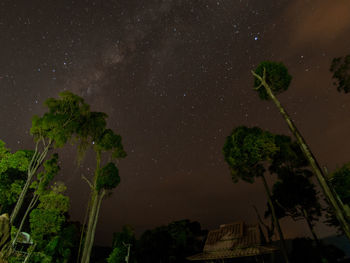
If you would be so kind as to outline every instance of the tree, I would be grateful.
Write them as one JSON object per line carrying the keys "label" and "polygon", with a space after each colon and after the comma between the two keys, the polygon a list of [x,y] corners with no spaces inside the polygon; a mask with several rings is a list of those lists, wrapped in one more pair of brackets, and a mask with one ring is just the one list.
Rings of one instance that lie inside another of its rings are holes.
{"label": "tree", "polygon": [[[107,116],[105,113],[97,112],[91,112],[86,116],[78,133],[80,137],[78,138],[83,138],[87,143],[90,142],[96,155],[96,167],[94,172],[94,176],[92,181],[84,177],[90,187],[91,194],[88,212],[88,221],[86,229],[84,245],[81,255],[81,263],[89,263],[91,251],[93,245],[94,237],[98,219],[99,212],[103,198],[115,188],[120,182],[119,171],[114,162],[121,158],[125,158],[126,154],[121,143],[121,136],[116,134],[110,129],[106,129],[106,120]],[[110,161],[103,166],[101,165],[102,159],[102,153],[109,156]]]}
{"label": "tree", "polygon": [[0,214],[6,213],[10,213],[14,206],[21,192],[21,190],[24,185],[26,177],[26,173],[31,157],[33,153],[30,151],[25,151],[21,150],[11,154],[10,150],[5,147],[5,143],[0,140]]}
{"label": "tree", "polygon": [[[332,187],[335,191],[339,200],[347,213],[350,213],[350,163],[347,163],[337,170],[330,174],[330,182]],[[326,218],[327,218],[326,222],[328,225],[336,227],[341,232],[343,232],[336,217],[333,214],[331,209],[327,209],[327,211]]]}
{"label": "tree", "polygon": [[37,180],[33,182],[30,188],[35,189],[30,202],[26,209],[16,234],[12,241],[12,246],[14,246],[28,216],[31,210],[35,207],[42,196],[46,196],[48,191],[48,187],[52,180],[56,176],[60,169],[58,165],[58,153],[54,153],[51,159],[45,161],[43,167],[44,165],[44,171],[38,174],[37,175]]}
{"label": "tree", "polygon": [[[50,191],[46,191],[46,193],[39,196],[39,205],[30,214],[30,229],[31,236],[35,243],[35,250],[32,261],[37,262],[62,262],[60,259],[64,258],[70,255],[65,250],[60,253],[55,252],[59,249],[58,243],[64,233],[62,233],[63,227],[66,221],[66,214],[69,209],[69,198],[63,194],[66,189],[63,183],[57,183],[52,186]],[[53,257],[55,253],[58,254],[62,254],[61,257]]]}
{"label": "tree", "polygon": [[274,155],[278,152],[279,148],[276,144],[274,135],[257,127],[249,128],[241,126],[234,129],[232,133],[227,138],[223,150],[225,160],[229,166],[233,182],[235,183],[239,180],[242,180],[252,184],[256,178],[261,178],[265,189],[268,201],[274,221],[274,225],[276,226],[281,242],[281,249],[285,262],[289,262],[287,252],[285,241],[276,215],[274,206],[270,191],[264,175],[266,170],[265,166],[269,163],[271,163]]}
{"label": "tree", "polygon": [[348,223],[346,220],[346,215],[344,210],[341,206],[331,188],[329,187],[327,178],[323,172],[314,156],[309,148],[301,134],[297,129],[293,122],[274,94],[275,93],[277,94],[286,90],[287,90],[291,80],[291,78],[286,67],[281,63],[267,61],[259,64],[255,71],[251,71],[254,77],[254,84],[255,90],[257,90],[261,99],[271,99],[275,104],[281,113],[288,125],[291,131],[295,137],[302,151],[309,163],[320,185],[322,190],[334,212],[344,232],[350,240],[350,228]]}
{"label": "tree", "polygon": [[161,226],[154,229],[145,231],[137,242],[136,250],[137,258],[137,262],[151,263],[155,262],[174,263],[181,263],[186,261],[186,257],[201,252],[203,245],[203,236],[206,235],[206,231],[201,230],[201,225],[197,222],[192,222],[188,220],[181,220],[170,223],[166,226]]}
{"label": "tree", "polygon": [[344,258],[345,255],[343,251],[333,245],[327,245],[321,244],[321,249],[315,247],[311,239],[305,238],[295,238],[292,243],[292,248],[291,257],[292,263],[318,263],[322,262],[335,263],[340,262],[340,260]]}
{"label": "tree", "polygon": [[333,59],[331,65],[330,70],[333,74],[333,79],[335,79],[334,85],[337,85],[337,90],[340,92],[344,91],[344,93],[348,93],[350,90],[350,55],[348,55],[344,57],[338,57]]}
{"label": "tree", "polygon": [[[35,149],[27,169],[27,177],[22,191],[12,212],[10,220],[13,224],[23,204],[24,199],[31,183],[36,173],[43,163],[48,153],[53,147],[58,148],[62,147],[68,141],[78,132],[81,125],[82,117],[84,115],[89,111],[89,106],[79,97],[70,92],[67,91],[60,93],[60,99],[51,98],[45,101],[45,104],[48,108],[48,112],[41,117],[37,116],[33,116],[30,132],[33,135],[35,143]],[[78,144],[78,148],[81,149],[87,144],[82,139]]]}
{"label": "tree", "polygon": [[302,169],[297,169],[293,170],[285,168],[279,172],[278,176],[279,180],[273,185],[272,192],[272,198],[277,204],[279,212],[277,214],[278,219],[289,215],[293,220],[305,219],[313,237],[317,244],[319,244],[319,240],[314,230],[314,226],[313,222],[318,220],[322,213],[322,209],[317,197],[317,192],[314,185],[309,181],[312,174],[310,171]]}
{"label": "tree", "polygon": [[[113,250],[107,260],[108,263],[123,263],[125,262],[125,258],[128,254],[128,248],[129,246],[135,250],[136,240],[134,231],[132,227],[128,225],[123,226],[123,227],[121,232],[114,233],[113,236],[112,246]],[[131,255],[131,259],[129,259],[129,262],[135,262],[134,258],[136,257],[132,254]]]}

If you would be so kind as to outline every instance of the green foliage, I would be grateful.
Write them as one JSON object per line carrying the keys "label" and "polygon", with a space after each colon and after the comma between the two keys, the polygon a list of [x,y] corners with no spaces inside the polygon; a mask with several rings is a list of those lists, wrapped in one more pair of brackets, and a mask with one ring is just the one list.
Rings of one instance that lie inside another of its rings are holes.
{"label": "green foliage", "polygon": [[332,61],[331,65],[330,70],[333,74],[332,78],[337,80],[334,83],[334,85],[337,85],[337,90],[340,92],[344,91],[344,93],[348,93],[350,90],[350,55],[346,55],[348,56],[335,58]]}
{"label": "green foliage", "polygon": [[26,171],[33,153],[32,151],[25,151],[21,150],[16,152],[12,154],[9,149],[6,148],[4,142],[0,140],[0,214],[6,213],[10,213],[20,194],[24,185],[27,176]]}
{"label": "green foliage", "polygon": [[74,224],[68,224],[60,231],[58,235],[55,236],[50,240],[42,251],[36,252],[34,253],[33,260],[35,262],[40,262],[44,259],[51,260],[50,262],[60,263],[63,262],[67,262],[71,257],[72,251],[75,247],[75,243],[78,242],[79,237],[78,230]]}
{"label": "green foliage", "polygon": [[335,190],[343,202],[343,203],[348,205],[349,207],[350,205],[350,163],[349,163],[347,164],[346,164],[342,167],[334,172],[331,176],[331,181],[332,185],[335,189]]}
{"label": "green foliage", "polygon": [[230,136],[227,137],[223,150],[225,160],[229,165],[233,181],[236,182],[241,179],[248,182],[253,183],[255,177],[263,175],[265,170],[263,162],[270,161],[274,155],[279,149],[276,145],[274,135],[257,127],[249,128],[241,126],[233,130]]}
{"label": "green foliage", "polygon": [[116,187],[120,182],[119,171],[115,164],[111,162],[110,161],[107,165],[102,168],[96,182],[96,190],[99,191],[102,189],[110,190]]}
{"label": "green foliage", "polygon": [[35,251],[32,256],[32,262],[53,262],[58,263],[63,262],[67,262],[71,256],[72,251],[79,239],[79,235],[77,227],[73,224],[66,224],[66,214],[69,208],[69,197],[62,195],[66,188],[63,184],[56,184],[51,187],[51,191],[48,191],[39,198],[40,202],[37,208],[32,211],[30,215],[30,221],[31,235],[36,245]]}
{"label": "green foliage", "polygon": [[122,158],[126,157],[126,154],[123,148],[121,141],[121,136],[116,134],[111,130],[110,129],[106,129],[101,136],[97,139],[96,144],[96,150],[101,152],[106,151],[112,151],[112,158],[115,159]]}
{"label": "green foliage", "polygon": [[36,194],[41,194],[45,192],[48,186],[53,179],[58,173],[60,169],[58,165],[58,153],[54,153],[51,159],[45,161],[43,167],[44,165],[44,171],[40,173],[37,174],[37,180],[32,183],[31,188],[36,189]]}
{"label": "green foliage", "polygon": [[124,225],[121,232],[114,233],[113,236],[112,247],[120,247],[124,246],[123,243],[127,244],[131,244],[134,245],[136,240],[135,237],[134,229],[129,225]]}
{"label": "green foliage", "polygon": [[114,233],[113,236],[112,246],[113,250],[109,257],[107,258],[107,262],[110,263],[120,263],[125,262],[125,258],[127,255],[127,249],[126,245],[129,244],[131,245],[131,256],[129,262],[133,262],[134,260],[134,251],[136,240],[134,230],[131,226],[127,225],[124,225],[121,232]]}
{"label": "green foliage", "polygon": [[[350,210],[350,175],[350,163],[347,163],[340,168],[338,169],[329,176],[331,177],[330,182],[331,184],[338,196],[340,198],[344,205],[344,209],[347,209],[349,214]],[[326,218],[326,224],[332,226],[336,227],[339,232],[342,232],[342,228],[340,226],[338,221],[333,212],[330,206],[327,210]],[[350,221],[349,217],[347,220]]]}
{"label": "green foliage", "polygon": [[33,210],[30,214],[30,223],[31,235],[33,239],[37,244],[37,248],[39,251],[45,247],[48,240],[50,240],[61,231],[63,223],[65,222],[65,213],[67,213],[69,208],[69,198],[61,193],[65,190],[65,187],[59,184],[52,187],[52,190],[47,193],[40,196],[40,202],[37,208]]}
{"label": "green foliage", "polygon": [[48,108],[48,112],[43,115],[42,117],[34,116],[32,120],[32,126],[30,132],[34,136],[35,140],[39,140],[45,138],[49,139],[54,142],[56,147],[62,147],[67,141],[71,139],[74,134],[76,135],[80,128],[82,117],[89,113],[89,106],[78,96],[70,92],[66,91],[59,94],[60,99],[50,98],[44,102]]}
{"label": "green foliage", "polygon": [[[259,64],[255,71],[255,73],[262,77],[265,69],[266,69],[266,82],[270,87],[272,91],[276,95],[283,92],[288,89],[292,78],[289,74],[287,68],[281,63],[274,62],[268,61],[264,61]],[[264,100],[268,100],[269,96],[265,88],[261,87],[257,90],[260,98]],[[254,87],[256,88],[260,86],[261,82],[256,78],[254,78]]]}
{"label": "green foliage", "polygon": [[127,248],[123,246],[117,246],[119,247],[115,247],[110,255],[107,259],[107,262],[110,263],[123,263],[125,262],[125,258],[127,254]]}

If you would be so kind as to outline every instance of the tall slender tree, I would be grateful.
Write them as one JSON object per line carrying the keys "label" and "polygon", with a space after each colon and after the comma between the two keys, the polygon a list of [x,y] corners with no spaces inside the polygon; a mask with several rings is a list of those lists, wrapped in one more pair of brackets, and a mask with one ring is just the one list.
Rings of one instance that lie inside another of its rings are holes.
{"label": "tall slender tree", "polygon": [[[81,254],[81,263],[88,263],[90,260],[90,255],[94,240],[95,232],[98,220],[98,216],[103,198],[115,188],[120,183],[119,171],[115,164],[115,161],[126,156],[121,140],[121,136],[116,134],[110,129],[106,129],[106,121],[107,115],[100,112],[91,112],[87,116],[82,125],[78,134],[87,140],[86,141],[90,140],[90,144],[93,145],[93,149],[96,155],[96,166],[92,182],[88,178],[84,178],[90,186],[90,200],[88,212],[88,221],[85,233],[85,238],[83,248]],[[109,156],[109,162],[104,165],[102,163],[102,154]]]}
{"label": "tall slender tree", "polygon": [[[79,96],[67,91],[60,93],[60,99],[51,98],[45,101],[48,111],[42,117],[34,116],[32,120],[32,126],[29,132],[33,135],[35,143],[35,150],[27,169],[27,178],[16,204],[11,214],[10,220],[13,224],[23,204],[24,199],[33,179],[35,175],[42,165],[47,155],[52,148],[58,148],[64,146],[73,136],[77,134],[81,124],[82,116],[89,112],[89,106]],[[82,139],[79,143],[79,149],[83,148],[86,144]]]}
{"label": "tall slender tree", "polygon": [[265,189],[269,205],[280,239],[281,251],[285,261],[287,263],[289,262],[286,245],[282,231],[276,215],[275,208],[267,182],[265,177],[266,167],[269,163],[271,164],[274,155],[278,152],[279,148],[276,144],[274,135],[257,127],[249,128],[242,126],[234,129],[230,136],[227,137],[223,150],[225,159],[229,166],[233,182],[238,182],[239,179],[250,183],[254,182],[256,178],[261,178]]}
{"label": "tall slender tree", "polygon": [[271,99],[275,104],[284,118],[297,141],[302,151],[309,163],[326,197],[328,202],[332,208],[346,236],[350,239],[350,227],[347,221],[345,212],[340,203],[339,203],[335,194],[330,187],[328,183],[328,179],[321,168],[302,136],[289,116],[275,95],[284,91],[287,90],[291,81],[291,77],[288,72],[287,68],[281,63],[266,61],[259,64],[255,71],[251,71],[254,77],[254,86],[258,93],[260,98],[266,100]]}
{"label": "tall slender tree", "polygon": [[273,185],[272,192],[272,198],[277,205],[279,211],[278,218],[282,218],[288,216],[295,220],[305,219],[312,235],[317,244],[319,245],[319,240],[314,229],[314,221],[318,220],[322,213],[322,209],[317,197],[317,192],[314,185],[310,182],[309,177],[313,175],[307,170],[300,169],[292,170],[288,168],[283,168],[278,174],[279,180]]}
{"label": "tall slender tree", "polygon": [[33,208],[35,208],[41,196],[46,194],[49,190],[49,185],[57,174],[61,168],[58,165],[58,153],[54,153],[51,159],[45,161],[43,167],[44,165],[44,171],[43,171],[37,175],[37,179],[31,184],[31,188],[34,189],[34,192],[28,206],[27,206],[24,214],[21,219],[20,225],[16,231],[17,232],[15,236],[12,241],[12,246],[14,246],[21,232],[27,217]]}

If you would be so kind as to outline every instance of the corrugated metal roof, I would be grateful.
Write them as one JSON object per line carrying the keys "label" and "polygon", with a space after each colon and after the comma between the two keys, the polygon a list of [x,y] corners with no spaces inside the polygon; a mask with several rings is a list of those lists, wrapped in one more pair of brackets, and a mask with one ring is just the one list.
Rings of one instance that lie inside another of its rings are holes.
{"label": "corrugated metal roof", "polygon": [[276,247],[270,246],[263,246],[261,243],[261,234],[258,225],[248,225],[243,222],[237,222],[233,223],[221,225],[219,229],[211,230],[208,234],[206,242],[202,253],[187,258],[190,260],[200,260],[211,259],[230,258],[252,256],[270,253],[278,249]]}
{"label": "corrugated metal roof", "polygon": [[271,246],[255,246],[257,247],[237,248],[229,250],[214,251],[210,252],[205,252],[188,257],[186,258],[189,260],[205,260],[218,259],[233,258],[246,257],[260,255],[273,253],[274,251],[279,250],[275,247]]}

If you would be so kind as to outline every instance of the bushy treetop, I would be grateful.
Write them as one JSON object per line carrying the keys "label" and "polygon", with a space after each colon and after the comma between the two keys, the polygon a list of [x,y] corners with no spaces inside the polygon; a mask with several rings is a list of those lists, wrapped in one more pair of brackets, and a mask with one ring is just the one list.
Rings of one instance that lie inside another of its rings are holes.
{"label": "bushy treetop", "polygon": [[[263,77],[265,71],[265,78],[266,82],[274,94],[278,94],[283,92],[288,89],[292,78],[289,74],[287,69],[282,63],[267,61],[263,61],[265,62],[261,62],[255,70],[255,73],[262,77]],[[261,86],[261,81],[255,77],[254,80],[254,86],[257,90],[260,98],[264,100],[269,100],[269,96],[265,88]]]}
{"label": "bushy treetop", "polygon": [[99,191],[102,189],[110,190],[116,187],[120,182],[119,170],[118,169],[114,163],[110,162],[102,168],[98,177],[97,178],[96,186],[96,190]]}
{"label": "bushy treetop", "polygon": [[241,126],[234,129],[230,136],[227,137],[223,150],[225,160],[229,165],[233,181],[237,182],[239,178],[250,183],[254,182],[254,178],[263,174],[265,170],[264,166],[264,162],[271,160],[273,155],[280,149],[276,146],[274,137],[271,133],[264,131],[257,127],[250,128]]}

